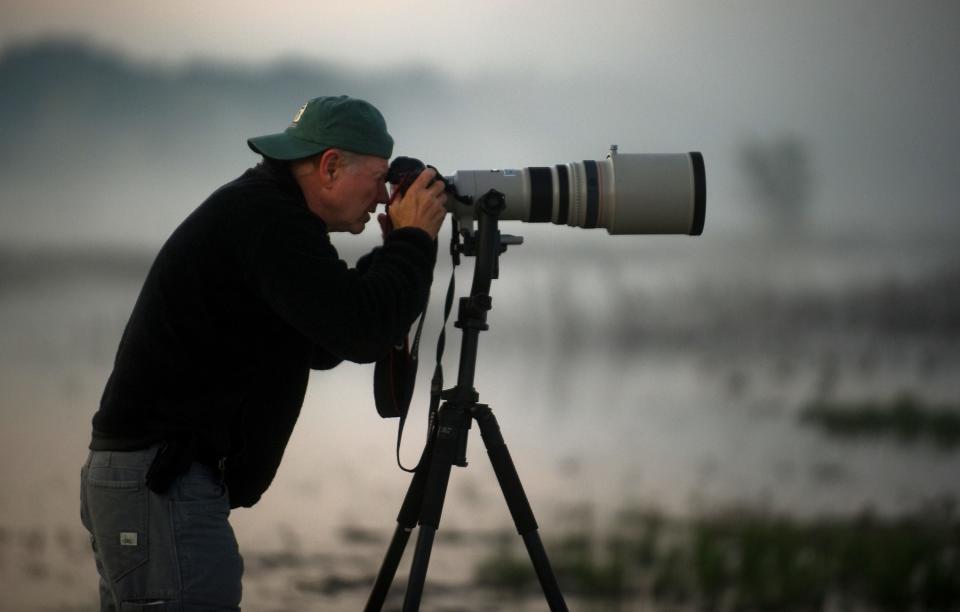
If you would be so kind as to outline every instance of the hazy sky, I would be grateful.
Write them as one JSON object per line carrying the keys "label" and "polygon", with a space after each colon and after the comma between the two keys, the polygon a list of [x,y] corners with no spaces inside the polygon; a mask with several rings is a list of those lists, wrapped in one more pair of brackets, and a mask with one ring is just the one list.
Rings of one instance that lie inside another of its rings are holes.
{"label": "hazy sky", "polygon": [[689,36],[703,36],[714,18],[724,13],[708,3],[621,1],[591,2],[547,2],[428,0],[409,2],[390,0],[354,0],[350,2],[291,0],[273,4],[230,0],[144,2],[124,0],[99,0],[95,2],[66,2],[54,0],[5,0],[0,35],[14,38],[49,33],[85,33],[99,41],[144,57],[174,60],[200,56],[259,62],[290,54],[370,65],[413,61],[440,67],[451,72],[472,71],[482,68],[500,70],[518,64],[559,72],[590,69],[618,70],[629,64],[638,52],[670,55],[685,46]]}
{"label": "hazy sky", "polygon": [[[960,4],[952,0],[924,0],[908,3],[898,0],[807,0],[800,2],[765,0],[703,1],[663,0],[547,1],[487,0],[483,2],[451,0],[354,0],[347,2],[292,0],[276,3],[229,0],[195,0],[66,2],[62,0],[4,0],[0,9],[0,36],[6,41],[54,33],[81,34],[144,58],[175,60],[199,56],[248,61],[268,61],[287,54],[374,66],[402,62],[417,62],[458,73],[482,69],[503,70],[534,68],[562,74],[590,69],[613,74],[629,70],[638,59],[676,60],[694,52],[706,65],[717,59],[746,61],[749,65],[802,67],[866,50],[857,60],[871,62],[893,51],[907,56],[958,48],[955,34],[960,23]],[[789,74],[756,76],[788,78]]]}
{"label": "hazy sky", "polygon": [[[53,0],[2,0],[0,7],[0,47],[52,34],[82,37],[148,62],[181,62],[201,57],[230,63],[263,64],[290,57],[370,68],[410,63],[476,83],[483,80],[515,87],[513,112],[526,114],[518,122],[559,121],[577,152],[560,151],[556,137],[535,153],[537,164],[598,155],[622,133],[626,151],[703,149],[707,157],[713,211],[733,210],[735,201],[748,197],[736,151],[740,142],[796,135],[810,146],[816,199],[821,203],[820,225],[840,224],[881,210],[897,212],[887,216],[888,229],[920,220],[959,219],[955,184],[960,136],[960,2],[953,0],[797,0],[531,2],[488,0],[483,2],[354,0],[345,3],[295,0],[277,3],[217,0],[59,2]],[[457,109],[443,109],[448,115],[447,133],[478,117],[457,116]],[[473,155],[474,163],[508,165],[528,160],[501,159],[494,150],[488,159]],[[402,142],[424,146],[398,125]],[[495,107],[497,91],[476,103]],[[830,215],[843,209],[846,215],[833,220]],[[448,157],[459,168],[461,159]]]}

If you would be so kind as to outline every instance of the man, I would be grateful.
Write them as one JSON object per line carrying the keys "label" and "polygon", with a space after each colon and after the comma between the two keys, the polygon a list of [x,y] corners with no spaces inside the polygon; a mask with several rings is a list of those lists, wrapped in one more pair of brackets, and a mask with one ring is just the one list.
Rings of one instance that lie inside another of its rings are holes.
{"label": "man", "polygon": [[90,456],[82,471],[82,520],[92,537],[99,575],[102,610],[239,610],[243,565],[228,517],[231,508],[253,506],[272,481],[302,404],[310,369],[330,369],[342,361],[372,362],[401,340],[427,299],[436,255],[436,237],[445,215],[443,185],[426,170],[379,219],[385,242],[349,269],[330,242],[329,232],[361,232],[379,203],[387,203],[385,180],[393,144],[380,111],[362,100],[342,96],[314,98],[301,108],[286,131],[247,140],[264,161],[215,192],[174,231],[153,263],[126,328],[93,425]]}

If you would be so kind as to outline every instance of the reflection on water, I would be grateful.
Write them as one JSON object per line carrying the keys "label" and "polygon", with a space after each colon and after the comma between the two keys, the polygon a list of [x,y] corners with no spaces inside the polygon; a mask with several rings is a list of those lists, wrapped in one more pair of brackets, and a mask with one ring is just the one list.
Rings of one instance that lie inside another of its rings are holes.
{"label": "reflection on water", "polygon": [[[883,403],[905,390],[929,404],[956,407],[960,375],[960,257],[934,245],[858,246],[855,250],[828,243],[788,247],[703,240],[563,251],[560,257],[538,243],[510,248],[492,292],[491,330],[481,336],[477,380],[481,400],[494,408],[545,537],[578,531],[587,515],[591,525],[610,526],[627,509],[643,509],[676,521],[733,507],[798,517],[906,514],[960,494],[960,454],[949,448],[871,438],[839,439],[800,424],[799,415],[811,402],[829,400],[840,406],[872,401]],[[6,254],[0,257],[0,438],[4,491],[0,499],[0,588],[10,594],[4,609],[88,609],[95,596],[94,567],[78,520],[77,477],[89,434],[89,424],[149,257],[133,255],[117,263],[108,255]],[[395,423],[378,420],[373,409],[370,367],[350,365],[313,375],[305,407],[275,484],[255,509],[236,512],[233,518],[249,566],[244,599],[250,609],[294,609],[321,601],[326,609],[358,609],[382,553],[409,479],[394,466]],[[510,520],[477,435],[468,448],[469,469],[454,469],[430,576],[429,606],[473,600],[496,610],[500,590],[477,585],[477,570]],[[415,463],[422,442],[428,370],[424,365],[402,452],[405,464]],[[425,338],[437,337],[442,288],[438,279]],[[458,332],[452,329],[445,362],[449,380],[455,377]],[[432,359],[433,347],[425,340],[421,355]]]}

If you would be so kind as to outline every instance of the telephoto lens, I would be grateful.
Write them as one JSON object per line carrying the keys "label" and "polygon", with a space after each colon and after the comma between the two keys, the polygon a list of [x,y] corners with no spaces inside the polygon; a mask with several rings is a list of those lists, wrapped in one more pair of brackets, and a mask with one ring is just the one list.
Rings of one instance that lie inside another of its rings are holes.
{"label": "telephoto lens", "polygon": [[546,222],[583,228],[604,228],[611,234],[675,234],[698,235],[702,233],[705,219],[706,183],[704,162],[701,153],[667,154],[621,154],[614,145],[604,161],[587,160],[548,167],[530,167],[513,170],[475,170],[459,171],[446,179],[460,197],[448,199],[448,207],[461,219],[470,220],[474,214],[471,202],[493,190],[503,193],[506,207],[500,216],[500,220],[516,220],[533,223]]}

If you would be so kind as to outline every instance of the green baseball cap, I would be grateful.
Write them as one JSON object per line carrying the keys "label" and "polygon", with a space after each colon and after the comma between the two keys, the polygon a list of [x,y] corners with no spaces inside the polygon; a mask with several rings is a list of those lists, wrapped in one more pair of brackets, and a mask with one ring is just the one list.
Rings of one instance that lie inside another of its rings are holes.
{"label": "green baseball cap", "polygon": [[373,105],[366,101],[343,95],[319,97],[310,100],[298,110],[292,122],[283,132],[247,139],[248,146],[255,152],[267,157],[280,160],[294,160],[318,154],[329,148],[336,148],[364,155],[372,155],[389,159],[393,148],[393,139],[387,131],[384,117]]}

